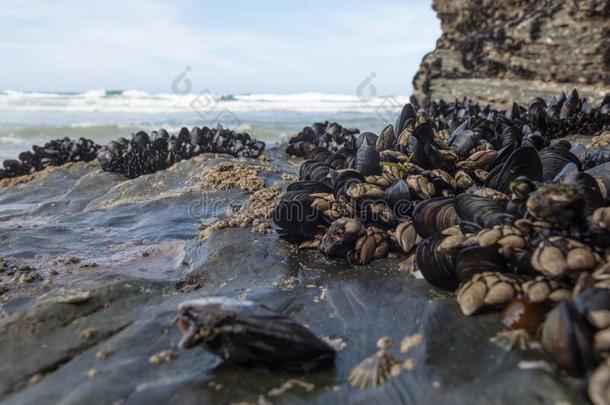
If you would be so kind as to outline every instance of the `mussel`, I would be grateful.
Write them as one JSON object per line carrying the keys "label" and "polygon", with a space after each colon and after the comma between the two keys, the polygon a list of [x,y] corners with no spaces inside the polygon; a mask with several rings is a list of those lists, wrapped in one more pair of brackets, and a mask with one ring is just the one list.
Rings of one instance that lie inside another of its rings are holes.
{"label": "mussel", "polygon": [[459,282],[454,265],[454,258],[445,252],[440,251],[438,247],[444,241],[444,236],[438,235],[426,238],[417,246],[416,253],[416,261],[417,267],[422,274],[425,280],[432,285],[438,288],[450,291],[454,290],[458,287]]}
{"label": "mussel", "polygon": [[522,147],[515,150],[502,165],[497,166],[490,172],[485,184],[486,187],[493,188],[505,194],[510,193],[510,183],[522,175],[533,181],[541,181],[543,177],[543,170],[541,161],[536,150],[530,147]]}
{"label": "mussel", "polygon": [[440,234],[445,229],[458,224],[459,219],[455,209],[455,198],[438,197],[422,201],[417,204],[413,213],[413,222],[415,229],[420,237],[425,238],[431,236]]}
{"label": "mussel", "polygon": [[293,372],[306,372],[320,368],[332,366],[336,353],[329,345],[318,338],[308,329],[284,315],[276,313],[265,306],[251,301],[242,301],[225,297],[212,297],[186,301],[180,304],[179,313],[175,321],[183,335],[178,346],[184,349],[200,346],[207,351],[220,357],[224,360],[238,364],[279,368]]}
{"label": "mussel", "polygon": [[582,376],[597,363],[593,352],[592,337],[592,333],[591,329],[586,322],[571,303],[567,301],[562,301],[548,314],[543,326],[542,333],[542,342],[543,346],[553,357],[556,363],[570,374],[576,376]]}

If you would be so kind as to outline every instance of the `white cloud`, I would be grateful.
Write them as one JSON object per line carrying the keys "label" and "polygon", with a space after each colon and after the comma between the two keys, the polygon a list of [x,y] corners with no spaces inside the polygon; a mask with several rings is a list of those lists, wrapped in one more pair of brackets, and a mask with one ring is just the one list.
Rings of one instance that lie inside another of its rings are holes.
{"label": "white cloud", "polygon": [[220,56],[214,51],[238,43],[243,39],[228,32],[219,35],[205,30],[205,23],[200,26],[184,24],[180,19],[180,10],[177,6],[155,1],[138,0],[126,2],[111,1],[99,2],[66,1],[57,3],[43,2],[24,2],[9,0],[0,11],[0,22],[4,23],[0,31],[7,40],[0,42],[0,48],[9,49],[23,56],[23,60],[38,64],[50,73],[65,71],[67,75],[77,73],[94,77],[102,75],[106,72],[123,73],[129,76],[133,70],[159,70],[155,64],[178,66],[194,65],[193,69],[210,67],[236,73],[252,72],[251,68],[233,59]]}
{"label": "white cloud", "polygon": [[[208,87],[217,91],[291,91],[349,91],[358,84],[362,75],[374,71],[384,71],[388,86],[391,81],[409,83],[423,53],[431,49],[440,32],[438,24],[428,2],[387,0],[375,3],[345,3],[340,6],[311,1],[316,19],[299,18],[299,7],[284,3],[263,16],[262,24],[249,20],[248,12],[256,9],[258,3],[234,5],[225,1],[228,15],[227,21],[210,19],[205,13],[207,3],[182,0],[169,4],[161,0],[134,0],[126,2],[114,0],[90,2],[71,0],[49,2],[40,0],[4,0],[0,13],[0,52],[7,56],[4,68],[7,73],[0,75],[0,88],[13,88],[35,90],[85,90],[91,88],[139,88],[160,91],[167,90],[172,79],[187,65],[192,67],[193,76],[202,88]],[[290,23],[274,15],[276,11],[290,14]]]}

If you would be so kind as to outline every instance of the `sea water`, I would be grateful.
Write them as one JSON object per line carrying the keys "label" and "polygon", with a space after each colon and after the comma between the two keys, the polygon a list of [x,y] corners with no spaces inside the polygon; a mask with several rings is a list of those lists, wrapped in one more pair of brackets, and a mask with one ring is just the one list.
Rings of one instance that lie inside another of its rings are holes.
{"label": "sea water", "polygon": [[313,122],[329,120],[338,122],[345,126],[378,133],[388,124],[394,121],[402,106],[409,98],[405,96],[369,97],[354,95],[328,94],[317,93],[220,95],[203,92],[196,94],[150,93],[134,90],[122,91],[95,90],[81,93],[53,93],[0,91],[0,160],[17,157],[19,153],[53,139],[68,137],[72,138],[85,137],[102,144],[119,137],[129,138],[133,132],[141,130],[149,132],[163,127],[171,133],[177,133],[181,127],[220,125],[248,133],[270,144],[279,143]]}

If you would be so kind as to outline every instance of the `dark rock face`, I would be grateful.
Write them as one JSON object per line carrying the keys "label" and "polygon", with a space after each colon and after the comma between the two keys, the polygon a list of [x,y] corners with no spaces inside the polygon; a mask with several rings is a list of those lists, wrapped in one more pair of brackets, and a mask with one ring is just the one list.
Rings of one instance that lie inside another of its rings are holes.
{"label": "dark rock face", "polygon": [[[424,280],[416,280],[400,268],[401,256],[376,261],[368,266],[348,267],[341,261],[330,261],[310,252],[297,253],[275,235],[259,235],[241,227],[214,232],[207,240],[197,241],[199,214],[222,217],[230,201],[247,201],[247,192],[237,189],[209,192],[203,198],[196,179],[203,169],[226,160],[203,155],[177,163],[173,169],[129,180],[84,164],[63,167],[17,187],[0,189],[0,237],[4,259],[23,261],[35,267],[42,277],[22,287],[11,284],[1,298],[0,331],[0,398],[8,403],[30,404],[51,403],[168,403],[185,404],[271,401],[275,403],[526,403],[542,399],[543,403],[579,402],[565,385],[542,370],[519,370],[519,361],[540,358],[541,353],[507,352],[488,341],[502,327],[495,314],[464,319],[452,297],[430,288]],[[177,346],[182,334],[172,324],[180,302],[213,294],[257,301],[303,324],[318,336],[341,341],[334,368],[305,375],[232,366],[197,348],[182,352]],[[409,353],[416,365],[377,389],[361,391],[347,384],[348,372],[364,358],[374,353],[379,336],[393,337],[395,353],[403,336],[421,332],[424,342]],[[276,159],[277,171],[264,178],[268,185],[279,180],[281,172],[294,174],[295,168]],[[283,392],[277,388],[294,379],[302,382]]]}
{"label": "dark rock face", "polygon": [[465,97],[493,105],[504,106],[510,101],[527,102],[537,95],[546,98],[563,90],[567,92],[575,87],[589,100],[600,100],[610,89],[610,43],[607,39],[610,35],[610,0],[577,0],[568,2],[557,0],[538,1],[518,0],[491,1],[487,0],[433,0],[432,6],[440,18],[443,33],[437,42],[436,49],[425,56],[418,72],[413,80],[413,101],[424,106],[430,101],[442,99],[451,100]]}

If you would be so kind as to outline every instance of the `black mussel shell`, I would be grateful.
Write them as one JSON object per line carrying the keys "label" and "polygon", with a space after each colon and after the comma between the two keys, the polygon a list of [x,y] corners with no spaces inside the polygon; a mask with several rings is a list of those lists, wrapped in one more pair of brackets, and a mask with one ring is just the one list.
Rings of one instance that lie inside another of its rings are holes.
{"label": "black mussel shell", "polygon": [[337,172],[331,172],[331,181],[335,197],[343,197],[348,199],[346,192],[350,185],[356,183],[362,183],[365,181],[364,176],[357,171],[348,169]]}
{"label": "black mussel shell", "polygon": [[465,120],[462,124],[455,129],[446,144],[457,153],[460,157],[464,158],[468,156],[471,150],[475,148],[482,136],[483,135],[468,128],[469,121]]}
{"label": "black mussel shell", "polygon": [[514,126],[510,125],[505,125],[500,135],[500,141],[499,149],[504,149],[502,148],[510,147],[513,149],[519,146],[523,137],[523,133],[519,129]]}
{"label": "black mussel shell", "polygon": [[36,166],[38,162],[38,157],[30,151],[28,151],[20,153],[18,157],[22,164],[26,166]]}
{"label": "black mussel shell", "polygon": [[516,121],[520,120],[521,115],[525,113],[526,112],[525,108],[524,108],[520,106],[515,102],[514,101],[511,108],[507,110],[506,111],[505,115],[508,120],[512,121]]}
{"label": "black mussel shell", "polygon": [[571,145],[570,152],[581,162],[585,162],[588,153],[587,149],[585,145],[581,143],[572,143]]}
{"label": "black mussel shell", "polygon": [[555,183],[566,183],[568,179],[569,178],[575,174],[579,172],[578,167],[577,165],[571,162],[567,164],[562,168],[562,169],[555,177],[552,182]]}
{"label": "black mussel shell", "polygon": [[375,134],[371,132],[364,132],[357,137],[355,141],[355,148],[358,150],[362,145],[365,141],[370,145],[374,147],[375,147],[378,140],[378,136]]}
{"label": "black mussel shell", "polygon": [[604,206],[605,202],[605,197],[600,189],[599,185],[595,178],[589,174],[582,172],[572,172],[566,179],[565,183],[568,184],[575,185],[579,193],[583,195],[585,203],[584,211],[584,215],[587,216],[591,214],[598,208]]}
{"label": "black mussel shell", "polygon": [[385,190],[385,199],[397,218],[406,219],[411,212],[412,206],[412,198],[410,190],[406,183],[403,179],[400,179],[391,186]]}
{"label": "black mussel shell", "polygon": [[458,224],[459,220],[455,208],[455,198],[437,197],[431,199],[425,200],[417,204],[413,212],[413,222],[416,232],[423,238],[429,237],[434,235],[438,235],[445,229]]}
{"label": "black mussel shell", "polygon": [[294,143],[289,144],[286,149],[286,153],[290,155],[299,157],[303,157],[311,150],[315,148],[315,145],[311,143],[303,141],[299,141]]}
{"label": "black mussel shell", "polygon": [[354,158],[355,154],[355,150],[350,148],[343,147],[337,151],[327,158],[326,163],[328,164],[335,170],[345,169],[349,167],[350,163]]}
{"label": "black mussel shell", "polygon": [[412,136],[408,140],[416,140],[415,148],[413,150],[413,155],[412,162],[421,167],[427,170],[438,168],[443,168],[441,165],[442,159],[438,158],[436,150],[438,146],[434,140],[433,126],[427,121],[420,124],[414,129]]}
{"label": "black mussel shell", "polygon": [[199,127],[196,126],[191,129],[190,136],[190,143],[193,145],[204,145],[205,141],[205,138],[203,132]]}
{"label": "black mussel shell", "polygon": [[437,235],[425,239],[417,246],[416,253],[416,259],[417,267],[426,281],[435,287],[449,291],[453,291],[458,287],[459,283],[454,267],[453,258],[449,255],[438,250],[438,246],[445,240],[443,236]]}
{"label": "black mussel shell", "polygon": [[529,147],[520,147],[513,152],[502,166],[498,166],[490,172],[484,186],[496,189],[496,190],[509,195],[511,182],[520,176],[525,176],[534,181],[541,181],[543,173],[540,159],[536,150]]}
{"label": "black mussel shell", "polygon": [[332,366],[336,353],[329,345],[317,337],[308,329],[284,315],[275,312],[263,305],[250,301],[242,301],[226,297],[208,297],[184,302],[179,306],[180,311],[176,321],[183,335],[179,345],[184,349],[200,345],[204,349],[227,361],[239,364],[283,369],[292,372],[307,372],[319,368]]}
{"label": "black mussel shell", "polygon": [[301,166],[299,170],[299,178],[302,180],[311,180],[323,183],[329,186],[331,185],[330,172],[332,170],[331,166],[326,163],[309,160],[306,160]]}
{"label": "black mussel shell", "polygon": [[158,136],[157,136],[153,138],[152,145],[152,149],[158,152],[159,153],[164,153],[167,151],[168,147],[168,143],[167,138]]}
{"label": "black mussel shell", "polygon": [[[317,133],[313,130],[321,125],[323,126],[325,124],[318,123],[314,123],[313,126],[314,128],[311,127],[304,127],[302,131],[297,134],[296,136],[291,138],[289,142],[302,142],[313,143]],[[323,129],[319,132],[323,132]]]}
{"label": "black mussel shell", "polygon": [[580,377],[597,364],[593,350],[592,332],[590,327],[585,320],[577,311],[573,304],[567,301],[562,301],[548,314],[542,329],[542,337],[541,341],[543,346],[552,356],[555,362],[572,376]]}
{"label": "black mussel shell", "polygon": [[587,170],[584,172],[592,176],[601,182],[605,188],[605,198],[610,198],[610,162],[607,162]]}
{"label": "black mussel shell", "polygon": [[583,168],[586,170],[605,163],[610,161],[610,146],[605,146],[603,147],[597,148],[592,151],[586,155],[584,159],[580,159],[583,163]]}
{"label": "black mussel shell", "polygon": [[[168,140],[170,136],[168,132],[164,129],[162,128],[157,131],[155,138],[162,138]],[[206,127],[205,126],[202,130],[205,132],[208,128]],[[125,139],[123,138],[118,138],[121,139]]]}
{"label": "black mussel shell", "polygon": [[29,170],[18,161],[13,159],[8,159],[3,162],[4,169],[6,174],[7,173],[12,177],[28,174]]}
{"label": "black mussel shell", "polygon": [[287,186],[286,191],[305,191],[310,194],[319,193],[332,193],[333,191],[331,187],[324,183],[319,182],[311,180],[300,180],[302,181],[293,182]]}
{"label": "black mussel shell", "polygon": [[460,250],[455,259],[455,273],[460,283],[468,281],[477,273],[490,272],[506,272],[507,266],[504,257],[498,251],[497,247],[493,246],[480,247],[475,245],[466,247]]}
{"label": "black mussel shell", "polygon": [[381,134],[378,138],[375,146],[377,151],[381,152],[385,150],[392,150],[394,147],[396,141],[396,137],[394,133],[393,126],[388,124],[383,130]]}
{"label": "black mussel shell", "polygon": [[475,224],[483,228],[488,228],[509,222],[514,219],[507,211],[505,205],[498,201],[488,198],[464,193],[455,197],[455,210],[460,220],[469,223]]}
{"label": "black mussel shell", "polygon": [[182,143],[186,143],[190,142],[190,132],[187,127],[182,127],[178,134],[178,140]]}
{"label": "black mussel shell", "polygon": [[131,144],[140,148],[145,148],[149,143],[150,145],[150,139],[149,135],[145,132],[143,131],[139,131],[132,136],[132,140]]}
{"label": "black mussel shell", "polygon": [[417,115],[415,110],[411,104],[407,102],[403,107],[399,116],[394,126],[394,131],[397,137],[402,133],[407,126],[415,122],[417,118]]}
{"label": "black mussel shell", "polygon": [[303,136],[309,137],[313,140],[315,136],[319,136],[325,133],[328,126],[329,126],[329,121],[324,121],[326,122],[316,122],[310,127],[305,127],[302,132],[303,132]]}
{"label": "black mussel shell", "polygon": [[574,163],[580,172],[582,167],[580,162],[576,156],[570,152],[569,148],[561,145],[556,145],[542,149],[539,152],[540,160],[542,165],[543,173],[542,180],[546,182],[551,182],[563,168],[569,163]]}
{"label": "black mussel shell", "polygon": [[529,122],[532,128],[537,129],[545,133],[547,129],[547,122],[548,118],[546,110],[547,109],[546,102],[540,98],[536,98],[530,105],[528,109],[529,115]]}
{"label": "black mussel shell", "polygon": [[307,160],[311,160],[319,162],[324,162],[331,156],[331,152],[329,151],[325,148],[318,147],[311,150],[307,153],[305,157]]}
{"label": "black mussel shell", "polygon": [[604,329],[610,326],[610,289],[604,288],[598,288],[592,287],[584,290],[579,293],[574,302],[578,312],[588,320],[591,325],[598,329]]}
{"label": "black mussel shell", "polygon": [[531,133],[526,136],[522,138],[521,147],[529,147],[533,148],[537,150],[543,149],[544,147],[548,146],[548,139],[544,137],[539,133],[535,132],[536,133]]}
{"label": "black mussel shell", "polygon": [[560,112],[560,119],[567,120],[576,112],[580,98],[575,88],[573,90],[562,105]]}
{"label": "black mussel shell", "polygon": [[380,159],[379,154],[366,137],[363,137],[364,140],[357,150],[354,162],[354,168],[364,176],[375,175],[381,173]]}
{"label": "black mussel shell", "polygon": [[302,163],[299,168],[299,179],[302,180],[309,180],[310,175],[311,171],[313,165],[319,164],[321,162],[316,162],[312,160],[307,160]]}
{"label": "black mussel shell", "polygon": [[497,151],[496,160],[495,158],[494,162],[489,166],[493,168],[501,167],[515,150],[515,146],[513,145],[509,145],[504,147]]}
{"label": "black mussel shell", "polygon": [[330,173],[332,169],[329,164],[324,163],[320,163],[320,165],[316,165],[312,167],[309,176],[311,180],[320,182],[325,184],[331,187],[331,182]]}
{"label": "black mussel shell", "polygon": [[519,274],[529,275],[531,276],[535,276],[539,274],[533,267],[531,263],[532,251],[526,250],[522,252],[515,255],[513,262],[515,267],[515,272]]}
{"label": "black mussel shell", "polygon": [[318,226],[326,223],[322,215],[318,211],[311,207],[311,199],[308,191],[298,190],[285,192],[274,209],[273,219],[275,224],[278,228],[278,232],[281,237],[291,242],[295,243],[307,239],[313,238],[317,232]]}

